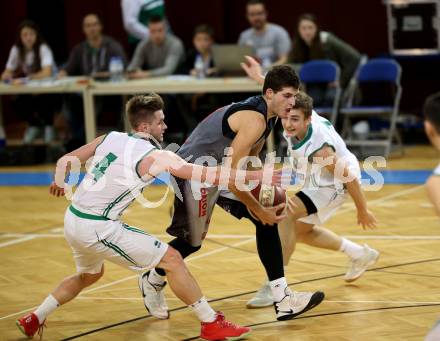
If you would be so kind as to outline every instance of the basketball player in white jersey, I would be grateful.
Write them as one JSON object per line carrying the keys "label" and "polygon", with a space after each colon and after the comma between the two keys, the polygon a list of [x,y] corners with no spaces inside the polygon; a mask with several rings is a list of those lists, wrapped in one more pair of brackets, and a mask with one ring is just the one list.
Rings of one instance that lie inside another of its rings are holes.
{"label": "basketball player in white jersey", "polygon": [[[424,120],[425,131],[432,145],[440,152],[440,91],[428,97],[425,102],[424,108],[425,122]],[[440,216],[440,164],[439,164],[428,179],[426,185],[427,192],[437,214]],[[433,341],[440,340],[440,319],[427,335],[424,341]]]}
{"label": "basketball player in white jersey", "polygon": [[[202,294],[198,285],[186,267],[180,254],[170,246],[141,230],[123,223],[120,219],[123,212],[142,191],[156,175],[164,171],[185,179],[194,179],[194,174],[200,174],[200,181],[215,184],[219,184],[221,171],[227,170],[219,167],[204,167],[187,163],[174,153],[157,149],[149,140],[149,135],[162,142],[166,126],[164,122],[163,102],[159,95],[151,94],[147,96],[136,96],[129,100],[126,106],[128,118],[134,130],[133,134],[112,132],[95,140],[64,156],[57,163],[55,180],[50,187],[50,193],[56,196],[64,196],[65,186],[64,182],[73,166],[87,163],[88,169],[87,174],[72,197],[72,202],[66,211],[64,222],[64,235],[73,252],[77,273],[64,279],[36,310],[18,320],[16,324],[23,333],[30,338],[41,331],[47,316],[60,306],[75,298],[84,288],[91,285],[100,279],[104,272],[104,259],[133,270],[144,270],[159,266],[166,270],[169,283],[175,295],[192,308],[201,322],[201,339],[213,340],[245,337],[250,332],[250,328],[238,326],[226,321],[223,314],[212,309]],[[239,176],[248,180],[256,179],[261,180],[262,176],[261,172],[246,172],[233,170],[228,185]]]}
{"label": "basketball player in white jersey", "polygon": [[[295,248],[296,242],[302,242],[315,247],[344,252],[349,258],[349,266],[344,278],[348,283],[357,279],[372,265],[377,261],[379,253],[366,244],[362,246],[339,236],[321,225],[330,218],[346,199],[348,193],[352,198],[357,208],[358,222],[365,228],[373,228],[377,224],[374,216],[367,208],[367,204],[360,185],[361,176],[358,160],[347,148],[344,142],[329,121],[314,112],[312,98],[300,91],[295,98],[295,104],[288,117],[282,119],[283,135],[288,143],[288,152],[295,170],[297,182],[303,184],[301,190],[289,199],[289,214],[287,219],[279,223],[279,231],[282,244],[284,265],[287,266]],[[247,302],[247,308],[257,308],[272,305],[272,296],[266,282],[253,298]],[[253,78],[260,82],[261,77],[256,77],[254,73]],[[253,67],[258,69],[256,64],[252,61]]]}
{"label": "basketball player in white jersey", "polygon": [[[425,122],[424,120],[425,131],[432,145],[440,152],[440,91],[428,97],[425,101],[424,108]],[[440,164],[439,164],[428,179],[426,185],[429,197],[438,215],[440,216]]]}

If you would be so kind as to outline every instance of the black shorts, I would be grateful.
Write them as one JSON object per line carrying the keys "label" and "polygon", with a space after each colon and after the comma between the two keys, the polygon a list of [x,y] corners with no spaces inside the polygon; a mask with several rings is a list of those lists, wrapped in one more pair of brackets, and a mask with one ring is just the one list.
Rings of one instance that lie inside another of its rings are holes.
{"label": "black shorts", "polygon": [[[249,213],[246,206],[242,202],[221,196],[217,187],[203,188],[195,191],[191,189],[191,185],[190,181],[177,179],[177,183],[183,198],[183,203],[175,194],[174,203],[174,210],[171,225],[167,228],[167,232],[171,235],[185,239],[191,245],[195,247],[200,246],[208,231],[211,218],[216,203],[226,211],[238,219],[247,218],[256,224],[260,223],[252,217]],[[194,197],[195,192],[200,197]]]}

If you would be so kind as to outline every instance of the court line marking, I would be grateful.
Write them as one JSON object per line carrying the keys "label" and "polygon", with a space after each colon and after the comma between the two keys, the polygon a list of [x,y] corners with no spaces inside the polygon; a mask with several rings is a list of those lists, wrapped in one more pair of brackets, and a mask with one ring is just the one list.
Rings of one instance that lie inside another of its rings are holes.
{"label": "court line marking", "polygon": [[[388,304],[440,304],[440,301],[401,301],[379,300],[329,300],[325,299],[322,303],[349,303],[347,304],[356,303],[360,303],[373,304],[377,303]],[[140,297],[106,297],[86,296],[82,296],[77,299],[86,300],[103,300],[103,301],[107,300],[112,301],[110,300],[131,301],[140,301],[143,299]],[[247,299],[225,299],[224,301],[247,302]],[[167,298],[167,301],[179,301],[181,300],[175,297]],[[211,298],[207,298],[208,302]]]}
{"label": "court line marking", "polygon": [[[399,196],[414,192],[424,187],[424,185],[420,185],[411,188],[396,192],[392,194],[369,202],[370,205],[375,204],[392,199]],[[95,291],[101,288],[107,287],[136,277],[138,276],[136,275],[131,276],[112,282],[108,283],[102,286],[84,291],[80,294]],[[36,307],[29,308],[25,310],[2,317],[0,317],[0,320],[6,319],[6,318],[18,315],[24,312],[34,309],[39,306],[34,306]],[[353,207],[349,207],[343,211],[343,207],[335,213],[340,214],[355,209],[354,204]],[[242,245],[241,243],[236,243],[231,246],[237,246]],[[244,242],[248,242],[255,239],[255,235],[253,238]],[[228,249],[226,246],[221,249]],[[192,258],[190,258],[185,261],[188,261]],[[199,256],[203,256],[203,254]],[[194,257],[195,258],[198,256]],[[197,257],[200,258],[202,257]]]}
{"label": "court line marking", "polygon": [[[440,236],[432,235],[341,235],[342,237],[352,239],[364,239],[387,240],[440,240]],[[64,234],[32,234],[9,233],[5,234],[0,234],[0,238],[22,238],[19,240],[13,240],[6,242],[0,244],[0,248],[6,246],[37,238],[64,238]],[[251,238],[256,236],[252,234],[241,235],[224,234],[209,234],[205,239],[246,239]],[[167,234],[154,234],[155,237],[160,238],[171,238],[171,236]]]}
{"label": "court line marking", "polygon": [[[376,205],[397,197],[403,196],[403,195],[418,191],[419,190],[425,187],[423,186],[425,185],[420,185],[413,187],[395,192],[384,197],[373,200],[371,200],[367,201],[368,205],[369,206]],[[356,209],[354,203],[350,201],[348,207],[342,207],[333,215],[337,215],[351,211]]]}
{"label": "court line marking", "polygon": [[[77,298],[81,297],[84,294],[97,291],[97,290],[118,284],[131,279],[139,277],[137,275],[133,275],[108,283],[92,288],[83,291],[79,294]],[[193,257],[190,257],[184,261],[188,262],[207,257],[211,255],[219,253],[229,249],[229,247],[222,247],[217,249],[209,251]],[[0,316],[0,320],[2,320],[14,316],[27,312],[34,309],[39,306],[33,306],[35,307],[28,308],[24,310],[14,313],[1,317]],[[254,237],[236,243],[231,246],[239,246],[255,240],[255,235]]]}
{"label": "court line marking", "polygon": [[38,238],[34,235],[23,235],[18,237],[20,237],[21,238],[14,239],[6,242],[0,243],[0,248],[6,247],[12,245],[21,243],[30,240]]}
{"label": "court line marking", "polygon": [[[118,326],[137,321],[145,319],[151,319],[153,315],[146,315],[115,323],[108,325],[72,336],[66,338],[61,340],[62,341],[72,340],[77,338],[95,333]],[[333,275],[320,277],[311,279],[288,283],[289,286],[313,282],[339,277],[344,275],[344,273],[340,273]],[[432,259],[427,259],[419,261],[407,263],[400,263],[388,266],[375,269],[367,270],[368,271],[373,271],[379,269],[397,267],[408,265],[418,264],[423,263],[435,261],[439,261],[440,258],[436,258]],[[242,296],[254,293],[258,290],[253,290],[218,298],[212,299],[208,302],[217,302],[225,300],[230,300]],[[387,310],[393,308],[387,307],[383,307],[379,308],[365,309],[353,311],[347,311],[350,312],[360,312],[380,310]],[[180,311],[186,309],[186,306],[181,306],[176,308],[170,309],[170,312]],[[319,316],[340,314],[345,312],[337,312],[335,313],[329,313],[314,315],[309,316],[314,317]],[[416,305],[412,306],[406,306],[409,307],[417,307],[430,306],[428,305]],[[307,316],[303,317],[298,317],[295,319],[307,318]],[[276,323],[280,321],[271,321],[268,323]],[[254,324],[257,325],[264,324],[269,322],[263,322],[265,323]],[[184,340],[197,339],[198,337],[194,338],[186,339]],[[436,306],[440,306],[440,304],[433,304]]]}
{"label": "court line marking", "polygon": [[[424,187],[424,185],[420,185],[413,187],[396,192],[381,198],[369,201],[368,203],[370,206],[373,205],[379,204],[394,198],[417,191]],[[23,238],[33,236],[36,234],[28,235],[30,234],[21,234],[7,233],[5,234],[0,234],[0,236],[15,236],[20,238],[14,241],[10,241],[0,244],[0,248],[28,241],[34,239],[36,238]],[[350,202],[349,206],[345,208],[343,207],[338,210],[334,215],[338,215],[344,213],[354,210],[355,208],[354,204]],[[235,235],[227,235],[232,238],[242,238],[241,236],[233,237]],[[53,234],[43,234],[52,237],[54,237]],[[157,237],[161,238],[165,235],[156,235]],[[353,240],[358,238],[362,239],[358,236],[354,236]],[[390,237],[383,239],[391,239]],[[367,239],[374,239],[372,238],[364,238]],[[215,238],[221,238],[220,236]],[[433,240],[436,238],[432,238]]]}

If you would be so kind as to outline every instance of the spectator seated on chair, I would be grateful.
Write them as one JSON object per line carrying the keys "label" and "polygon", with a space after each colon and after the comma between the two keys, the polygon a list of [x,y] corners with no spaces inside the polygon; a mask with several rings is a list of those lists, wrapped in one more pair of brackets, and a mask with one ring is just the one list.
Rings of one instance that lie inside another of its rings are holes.
{"label": "spectator seated on chair", "polygon": [[[98,79],[108,79],[110,76],[109,68],[111,59],[119,59],[125,68],[127,64],[125,52],[121,44],[112,38],[102,33],[103,29],[103,25],[101,19],[95,14],[88,14],[83,18],[82,27],[86,39],[74,47],[69,56],[67,63],[60,69],[59,76],[61,78],[67,76],[91,76]],[[66,114],[71,130],[71,139],[66,146],[68,150],[73,150],[85,143],[85,139],[84,120],[82,96],[78,94],[71,94],[63,96],[65,97],[64,105]],[[96,111],[99,117],[102,113],[117,112],[118,116],[122,110],[122,103],[121,96],[107,96],[95,98]]]}
{"label": "spectator seated on chair", "polygon": [[183,44],[180,39],[170,33],[167,33],[165,19],[159,16],[155,16],[149,19],[148,27],[150,34],[149,38],[140,42],[136,48],[134,55],[128,67],[129,74],[129,78],[136,79],[163,76],[167,76],[175,73],[179,65],[183,62],[184,54],[184,49]]}
{"label": "spectator seated on chair", "polygon": [[[39,28],[33,21],[25,20],[18,26],[16,41],[10,51],[6,66],[1,76],[2,81],[11,83],[17,85],[22,84],[30,80],[37,80],[47,78],[52,76],[52,71],[55,65],[52,52],[50,48],[43,39]],[[44,141],[47,145],[54,140],[55,134],[53,126],[53,118],[56,107],[53,95],[19,95],[14,98],[13,105],[14,112],[21,116],[28,123],[23,140],[24,144],[32,144],[40,132],[44,127]]]}
{"label": "spectator seated on chair", "polygon": [[239,37],[238,44],[241,45],[248,46],[254,49],[256,58],[260,60],[261,64],[265,70],[269,69],[272,65],[280,65],[286,63],[291,47],[291,41],[288,32],[281,26],[267,21],[268,14],[263,1],[261,0],[248,0],[246,7],[246,16],[251,27],[242,32]]}
{"label": "spectator seated on chair", "polygon": [[[288,62],[294,64],[302,64],[308,61],[318,59],[326,59],[331,60],[337,63],[341,69],[340,84],[341,88],[345,89],[359,64],[361,56],[357,50],[331,33],[320,30],[316,17],[311,14],[303,14],[299,17],[293,44],[292,53],[290,54]],[[307,92],[313,99],[316,107],[328,106],[332,106],[336,92],[336,84],[318,84],[307,88]]]}

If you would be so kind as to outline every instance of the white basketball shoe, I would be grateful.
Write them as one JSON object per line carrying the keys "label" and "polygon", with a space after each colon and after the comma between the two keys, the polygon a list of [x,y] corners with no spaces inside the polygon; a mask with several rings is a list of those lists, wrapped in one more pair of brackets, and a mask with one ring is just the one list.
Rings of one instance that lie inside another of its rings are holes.
{"label": "white basketball shoe", "polygon": [[150,271],[140,275],[138,281],[139,287],[143,297],[145,307],[151,315],[159,319],[169,319],[169,314],[168,307],[164,295],[163,290],[166,285],[166,281],[162,285],[154,284],[149,282],[148,277]]}
{"label": "white basketball shoe", "polygon": [[321,303],[325,297],[324,293],[319,291],[315,292],[298,292],[292,291],[287,287],[285,290],[285,296],[281,301],[273,303],[275,308],[276,313],[276,317],[278,321],[288,320],[292,319],[301,314],[315,307]]}
{"label": "white basketball shoe", "polygon": [[347,271],[343,279],[347,282],[352,282],[358,279],[368,268],[376,263],[379,257],[380,253],[376,250],[370,247],[366,244],[363,245],[364,250],[364,254],[359,258],[352,260],[350,260]]}
{"label": "white basketball shoe", "polygon": [[250,299],[247,303],[246,306],[248,309],[263,308],[263,307],[272,306],[274,301],[272,291],[269,284],[269,281],[266,280],[262,287],[256,292],[255,296]]}

